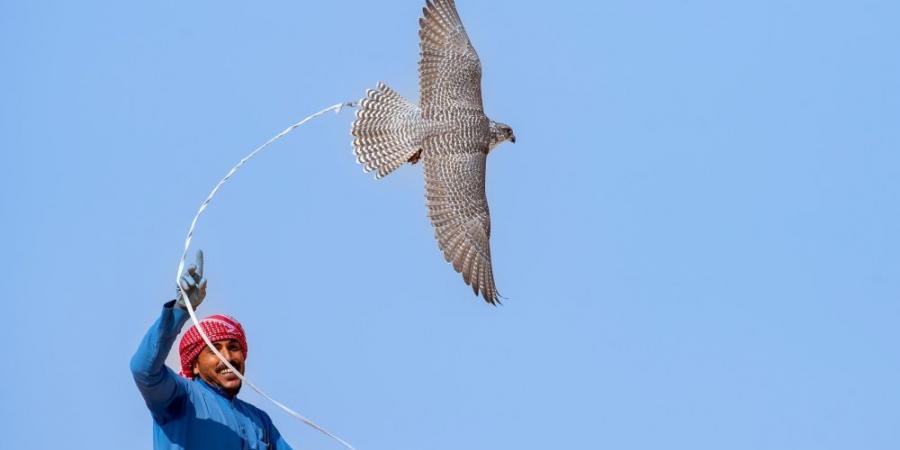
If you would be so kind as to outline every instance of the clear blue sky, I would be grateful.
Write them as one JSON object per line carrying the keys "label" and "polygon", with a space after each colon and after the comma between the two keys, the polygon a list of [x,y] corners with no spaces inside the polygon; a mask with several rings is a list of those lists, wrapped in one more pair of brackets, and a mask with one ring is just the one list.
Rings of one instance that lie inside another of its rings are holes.
{"label": "clear blue sky", "polygon": [[[229,312],[245,323],[251,343],[247,374],[278,398],[365,450],[393,449],[900,449],[900,213],[900,7],[896,1],[655,1],[539,2],[458,0],[460,12],[483,62],[485,111],[514,128],[519,143],[502,145],[489,158],[488,183],[496,280],[507,301],[500,309],[483,305],[442,260],[427,221],[420,166],[407,167],[377,183],[351,157],[349,112],[311,123],[269,149],[227,185],[200,224],[194,247],[206,250],[210,293],[200,313]],[[359,98],[379,80],[417,100],[417,19],[423,2],[12,1],[0,3],[0,141],[4,171],[0,184],[4,257],[0,261],[5,312],[0,448],[149,449],[151,420],[130,377],[127,361],[164,301],[174,294],[174,270],[191,215],[212,186],[237,159],[294,121],[335,102]],[[267,410],[296,449],[340,448],[247,391],[241,396]]]}

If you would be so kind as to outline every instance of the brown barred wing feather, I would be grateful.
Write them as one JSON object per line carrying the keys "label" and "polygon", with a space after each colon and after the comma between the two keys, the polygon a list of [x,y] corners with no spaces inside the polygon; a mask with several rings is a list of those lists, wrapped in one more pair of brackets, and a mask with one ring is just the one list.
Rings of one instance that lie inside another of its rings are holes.
{"label": "brown barred wing feather", "polygon": [[447,112],[446,108],[454,108],[483,111],[481,91],[481,66],[478,56],[467,35],[457,12],[453,0],[428,0],[423,10],[423,17],[419,19],[420,54],[419,67],[421,106],[424,117],[428,119]]}
{"label": "brown barred wing feather", "polygon": [[425,140],[423,156],[427,206],[438,244],[445,258],[473,289],[476,295],[480,293],[488,303],[497,304],[499,297],[494,282],[489,241],[490,233],[490,218],[485,189],[486,152],[474,141],[465,142],[459,135],[445,134],[431,137]]}

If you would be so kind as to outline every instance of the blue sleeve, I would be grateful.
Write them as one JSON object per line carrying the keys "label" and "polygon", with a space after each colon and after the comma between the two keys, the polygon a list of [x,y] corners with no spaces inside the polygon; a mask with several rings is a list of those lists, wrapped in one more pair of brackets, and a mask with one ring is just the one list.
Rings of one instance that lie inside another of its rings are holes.
{"label": "blue sleeve", "polygon": [[136,384],[148,407],[156,420],[161,423],[166,422],[176,410],[179,403],[184,399],[186,391],[183,380],[165,365],[165,360],[183,325],[189,317],[186,311],[179,308],[174,308],[174,301],[170,301],[164,305],[161,315],[146,333],[138,349],[131,360],[130,367]]}

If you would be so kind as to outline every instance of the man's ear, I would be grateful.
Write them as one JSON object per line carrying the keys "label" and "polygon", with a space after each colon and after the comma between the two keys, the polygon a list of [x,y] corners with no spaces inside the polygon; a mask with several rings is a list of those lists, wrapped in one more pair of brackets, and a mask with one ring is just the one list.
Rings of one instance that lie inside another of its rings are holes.
{"label": "man's ear", "polygon": [[199,369],[198,364],[195,360],[195,362],[193,366],[193,373],[194,377],[198,376],[199,374]]}

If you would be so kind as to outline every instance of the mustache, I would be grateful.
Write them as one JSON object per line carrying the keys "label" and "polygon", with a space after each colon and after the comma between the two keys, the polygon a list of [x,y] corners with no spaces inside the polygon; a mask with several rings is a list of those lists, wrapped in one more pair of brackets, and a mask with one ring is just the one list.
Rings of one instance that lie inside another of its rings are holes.
{"label": "mustache", "polygon": [[[242,366],[239,362],[235,361],[227,361],[236,369],[242,372]],[[228,368],[225,364],[220,362],[215,368],[215,371],[218,372],[222,370],[224,370]]]}

